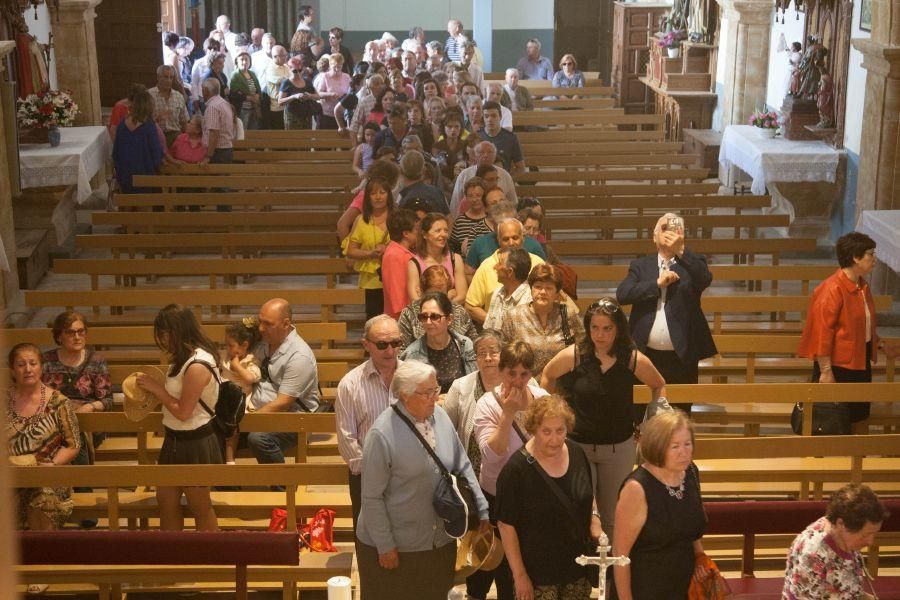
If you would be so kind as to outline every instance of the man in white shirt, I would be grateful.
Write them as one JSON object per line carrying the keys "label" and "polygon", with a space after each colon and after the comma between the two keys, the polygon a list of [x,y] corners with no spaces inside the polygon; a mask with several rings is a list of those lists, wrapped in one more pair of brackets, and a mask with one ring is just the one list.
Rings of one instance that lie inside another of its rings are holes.
{"label": "man in white shirt", "polygon": [[265,86],[269,101],[269,120],[266,128],[275,130],[283,129],[283,123],[284,105],[279,106],[276,98],[283,80],[291,77],[290,68],[286,63],[288,56],[287,50],[282,46],[275,46],[272,50],[272,61],[267,67],[263,77],[260,81],[261,85]]}
{"label": "man in white shirt", "polygon": [[251,54],[251,69],[257,76],[261,83],[268,65],[272,62],[272,51],[276,44],[275,36],[270,33],[263,33],[261,40],[262,48]]}
{"label": "man in white shirt", "polygon": [[[453,217],[459,216],[461,200],[463,199],[465,184],[473,177],[480,166],[489,165],[494,165],[497,155],[495,146],[490,142],[484,141],[477,144],[474,149],[476,164],[461,171],[457,177],[451,197],[450,211]],[[496,165],[498,176],[498,187],[504,191],[508,200],[518,204],[514,181],[507,170]]]}
{"label": "man in white shirt", "polygon": [[[498,260],[494,267],[499,285],[493,294],[483,324],[485,329],[494,329],[499,331],[505,314],[514,307],[532,302],[531,289],[527,282],[531,267],[531,260],[528,252],[521,248],[507,248],[500,248],[497,253]],[[484,312],[481,307],[473,306],[467,306],[470,316]]]}
{"label": "man in white shirt", "polygon": [[338,386],[335,404],[335,414],[337,429],[338,449],[350,472],[349,482],[354,529],[358,518],[361,505],[361,475],[362,451],[366,434],[380,414],[391,405],[390,385],[394,374],[400,362],[398,358],[403,343],[397,322],[388,315],[379,315],[365,322],[362,344],[369,356],[367,361],[353,369],[342,378]]}
{"label": "man in white shirt", "polygon": [[500,105],[501,115],[500,124],[502,129],[505,129],[511,132],[513,131],[513,115],[511,110],[501,104],[503,89],[502,85],[499,82],[489,83],[487,94],[486,102],[495,102]]}

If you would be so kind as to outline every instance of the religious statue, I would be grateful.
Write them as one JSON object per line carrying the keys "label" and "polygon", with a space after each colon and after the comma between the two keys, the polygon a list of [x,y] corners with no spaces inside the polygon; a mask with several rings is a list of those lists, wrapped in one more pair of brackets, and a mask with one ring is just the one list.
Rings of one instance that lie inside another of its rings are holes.
{"label": "religious statue", "polygon": [[820,116],[820,120],[816,127],[822,129],[829,129],[834,127],[834,108],[833,101],[834,87],[832,78],[822,65],[820,69],[820,78],[817,96],[817,106]]}
{"label": "religious statue", "polygon": [[790,49],[788,58],[789,66],[788,93],[794,96],[798,95],[800,87],[800,76],[799,65],[802,59],[802,48],[800,42],[793,42]]}
{"label": "religious statue", "polygon": [[8,24],[10,32],[16,44],[16,52],[13,59],[17,74],[18,96],[23,98],[30,94],[40,92],[49,86],[49,71],[48,67],[49,53],[46,45],[39,43],[35,37],[29,34],[29,30],[21,11],[18,0],[0,0],[0,17]]}
{"label": "religious statue", "polygon": [[828,50],[823,46],[816,35],[810,35],[807,40],[808,44],[806,51],[798,66],[800,78],[800,85],[795,97],[799,97],[805,99],[815,99],[818,91],[818,87],[821,75],[821,70],[825,65]]}
{"label": "religious statue", "polygon": [[693,42],[708,42],[710,37],[710,33],[707,28],[710,5],[710,0],[690,0],[690,12],[688,22],[688,39]]}

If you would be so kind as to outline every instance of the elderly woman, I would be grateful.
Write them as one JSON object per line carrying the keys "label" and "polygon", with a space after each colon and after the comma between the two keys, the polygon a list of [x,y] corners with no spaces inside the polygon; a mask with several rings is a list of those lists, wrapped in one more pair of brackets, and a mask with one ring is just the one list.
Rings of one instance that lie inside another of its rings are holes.
{"label": "elderly woman", "polygon": [[488,223],[487,207],[485,199],[486,183],[481,177],[474,176],[465,183],[464,190],[466,209],[462,214],[455,219],[450,238],[451,248],[465,257],[472,242],[480,236],[492,233],[493,229]]}
{"label": "elderly woman", "polygon": [[[492,522],[497,520],[495,498],[497,491],[497,479],[502,469],[512,455],[522,448],[528,438],[522,429],[524,412],[536,399],[547,395],[546,391],[538,387],[532,378],[534,355],[532,348],[526,342],[517,341],[503,345],[498,362],[500,384],[487,388],[475,406],[473,418],[473,433],[481,455],[480,486],[491,507]],[[468,586],[470,597],[485,599],[492,582],[496,582],[499,599],[513,598],[513,581],[508,562],[504,560],[496,569],[483,575],[475,574]]]}
{"label": "elderly woman", "polygon": [[[191,308],[171,303],[159,311],[154,321],[154,336],[160,349],[168,353],[171,359],[165,383],[161,384],[147,375],[138,376],[137,385],[157,397],[162,403],[163,422],[165,435],[159,458],[159,464],[224,464],[220,435],[212,422],[219,391],[220,376],[217,345],[206,336]],[[217,519],[210,498],[209,487],[178,487],[160,486],[156,492],[160,515],[160,530],[180,530],[184,527],[180,500],[183,493],[194,517],[197,530],[218,531]]]}
{"label": "elderly woman", "polygon": [[[852,232],[840,237],[835,245],[839,268],[834,274],[825,280],[814,290],[797,355],[813,359],[813,381],[823,383],[856,383],[872,381],[871,363],[876,360],[879,343],[876,331],[876,316],[874,302],[869,286],[864,277],[872,272],[876,263],[875,252],[876,244],[868,235]],[[826,433],[850,433],[848,424],[869,418],[870,403],[849,403],[845,406],[848,419],[844,431],[832,431]]]}
{"label": "elderly woman", "polygon": [[299,55],[289,59],[288,64],[292,76],[281,81],[276,98],[278,105],[285,107],[283,115],[284,119],[284,128],[288,130],[312,128],[312,117],[317,111],[316,103],[320,98],[311,82],[305,77],[303,60]]}
{"label": "elderly woman", "polygon": [[612,298],[606,297],[591,305],[584,314],[583,325],[586,333],[578,342],[564,349],[547,364],[541,379],[542,386],[550,392],[561,391],[575,412],[575,425],[569,436],[584,447],[591,464],[596,495],[604,527],[612,536],[615,532],[614,516],[619,487],[632,469],[636,443],[634,436],[633,385],[637,381],[650,387],[655,403],[647,410],[651,415],[662,406],[667,406],[664,380],[647,357],[635,349],[624,312]]}
{"label": "elderly woman", "polygon": [[391,383],[391,394],[398,399],[391,409],[383,411],[366,435],[362,456],[362,507],[356,532],[358,540],[357,553],[363,600],[444,600],[453,585],[456,543],[446,532],[444,522],[435,512],[433,506],[434,492],[441,476],[413,429],[420,431],[446,468],[465,477],[474,493],[483,529],[488,527],[488,504],[478,488],[474,472],[452,424],[443,409],[436,405],[439,390],[434,367],[417,361],[406,361],[398,366]]}
{"label": "elderly woman", "polygon": [[237,68],[231,77],[229,84],[232,94],[243,94],[243,100],[239,105],[239,111],[238,115],[243,125],[245,130],[260,129],[261,120],[260,93],[262,88],[256,75],[251,69],[252,59],[249,53],[241,52],[235,58],[235,64]]}
{"label": "elderly woman", "polygon": [[[77,419],[65,395],[44,385],[41,380],[42,356],[39,348],[29,342],[13,346],[8,356],[11,381],[8,397],[6,419],[7,451],[11,463],[47,466],[70,464],[79,453],[81,443]],[[72,513],[71,488],[54,487],[20,489],[16,491],[18,527],[34,530],[54,530],[61,527]],[[46,585],[34,584],[28,587],[28,593],[41,593],[47,589]]]}
{"label": "elderly woman", "polygon": [[227,56],[224,52],[219,52],[208,55],[207,60],[208,70],[202,79],[214,78],[218,80],[220,84],[220,95],[227,100],[230,94],[229,81],[228,77],[225,72]]}
{"label": "elderly woman", "polygon": [[706,523],[701,497],[698,468],[692,463],[694,439],[693,424],[684,412],[677,410],[662,413],[652,418],[642,429],[640,447],[644,462],[629,475],[621,489],[616,510],[616,525],[613,541],[613,554],[630,556],[630,565],[614,566],[614,589],[611,596],[620,600],[656,600],[660,599],[687,600],[691,577],[696,571],[701,577],[706,567],[697,566],[697,558],[704,555],[701,539]]}
{"label": "elderly woman", "polygon": [[[425,334],[425,330],[418,317],[421,311],[422,300],[418,299],[413,301],[402,310],[398,322],[403,342],[404,349]],[[425,293],[436,292],[448,293],[450,286],[450,276],[446,269],[439,265],[432,265],[423,272],[421,278],[421,286]],[[474,340],[477,331],[468,313],[463,306],[453,303],[452,308],[452,321],[449,329],[461,335]]]}
{"label": "elderly woman", "polygon": [[889,514],[874,492],[866,485],[850,484],[833,493],[825,515],[810,525],[796,537],[789,551],[782,597],[788,600],[799,600],[809,598],[826,598],[836,600],[851,600],[874,597],[866,594],[866,574],[861,549],[874,543],[874,538]]}
{"label": "elderly woman", "polygon": [[350,76],[343,71],[344,58],[339,52],[329,55],[327,71],[320,72],[320,76],[315,79],[314,83],[319,96],[323,114],[318,117],[318,129],[337,129],[337,122],[334,116],[334,109],[338,101],[350,90],[351,82]]}
{"label": "elderly woman", "polygon": [[572,54],[565,54],[560,60],[559,66],[560,70],[555,73],[551,82],[552,86],[556,88],[581,88],[585,87],[585,81],[582,72],[577,69],[577,62],[575,58]]}
{"label": "elderly woman", "polygon": [[430,292],[420,298],[420,311],[417,316],[424,329],[424,334],[417,339],[406,348],[401,356],[401,360],[416,360],[435,366],[441,395],[447,393],[453,381],[477,369],[472,340],[450,329],[453,319],[453,305],[446,294],[442,292]]}
{"label": "elderly woman", "polygon": [[534,373],[539,375],[550,360],[559,352],[584,336],[584,328],[573,305],[565,302],[565,298],[560,293],[562,289],[562,276],[559,270],[551,265],[544,264],[533,267],[527,281],[531,290],[532,302],[513,308],[504,315],[501,330],[505,340],[519,339],[526,341],[534,348],[535,354]]}
{"label": "elderly woman", "polygon": [[[58,391],[68,399],[72,410],[76,412],[98,412],[111,410],[113,401],[110,377],[106,362],[101,355],[88,348],[87,343],[87,321],[81,313],[70,310],[57,315],[53,323],[52,330],[54,341],[58,344],[57,348],[44,352],[42,356],[42,382]],[[86,437],[81,437],[81,450],[72,464],[91,464]]]}
{"label": "elderly woman", "polygon": [[582,448],[565,436],[574,426],[574,415],[564,399],[551,395],[536,399],[524,413],[524,428],[531,437],[520,451],[512,455],[501,472],[497,482],[496,513],[506,558],[512,572],[517,599],[549,598],[571,600],[587,600],[591,593],[591,585],[587,577],[587,568],[577,565],[575,558],[594,549],[602,531],[594,497],[589,464]]}

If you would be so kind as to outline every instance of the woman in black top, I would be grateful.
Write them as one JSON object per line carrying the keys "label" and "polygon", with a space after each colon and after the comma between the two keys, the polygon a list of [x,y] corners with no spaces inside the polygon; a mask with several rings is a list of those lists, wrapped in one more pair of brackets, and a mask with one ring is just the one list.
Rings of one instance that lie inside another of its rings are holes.
{"label": "woman in black top", "polygon": [[276,98],[279,105],[286,105],[284,112],[284,126],[285,130],[304,129],[311,129],[313,115],[320,110],[319,96],[308,77],[304,77],[305,70],[301,56],[295,56],[288,61],[292,76],[282,81]]}
{"label": "woman in black top", "polygon": [[590,461],[601,518],[612,539],[614,533],[617,492],[625,478],[633,470],[636,445],[634,437],[635,425],[632,417],[633,385],[641,383],[651,388],[654,402],[648,409],[648,414],[654,414],[660,404],[668,406],[665,400],[665,382],[648,358],[634,348],[625,314],[615,299],[604,297],[590,306],[584,315],[585,338],[580,343],[566,347],[550,360],[543,372],[541,386],[552,393],[557,390],[563,393],[575,413],[575,425],[570,438],[582,445]]}
{"label": "woman in black top", "polygon": [[496,514],[506,557],[513,575],[517,600],[530,600],[536,598],[551,598],[578,600],[590,598],[591,590],[586,568],[578,565],[574,558],[593,549],[602,532],[601,523],[594,498],[590,467],[585,454],[579,445],[565,438],[575,423],[575,415],[561,397],[551,395],[535,399],[526,411],[524,427],[532,437],[520,452],[513,454],[502,470],[497,483]]}
{"label": "woman in black top", "polygon": [[645,462],[630,475],[621,489],[616,512],[617,525],[613,541],[613,554],[630,556],[631,565],[613,567],[615,585],[610,598],[621,600],[687,600],[691,577],[696,571],[699,579],[705,576],[705,568],[695,566],[698,558],[704,555],[701,540],[706,522],[701,497],[697,467],[692,462],[694,437],[693,426],[685,413],[679,411],[659,413],[643,427],[640,446]]}

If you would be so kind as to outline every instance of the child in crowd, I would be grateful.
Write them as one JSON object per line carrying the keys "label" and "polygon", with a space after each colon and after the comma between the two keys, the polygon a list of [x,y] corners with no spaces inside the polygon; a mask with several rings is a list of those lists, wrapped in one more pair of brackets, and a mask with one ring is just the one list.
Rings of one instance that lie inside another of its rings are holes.
{"label": "child in crowd", "polygon": [[374,160],[374,150],[373,143],[376,135],[380,130],[379,125],[371,121],[365,124],[363,134],[364,142],[355,149],[353,161],[353,169],[358,174],[361,179],[365,177],[368,169]]}
{"label": "child in crowd", "polygon": [[[227,360],[223,362],[222,374],[225,379],[237,383],[247,396],[252,392],[253,385],[261,380],[261,373],[260,362],[251,351],[260,340],[260,336],[257,319],[253,317],[245,317],[241,322],[230,325],[225,331],[225,340],[227,355]],[[236,430],[233,435],[225,441],[225,458],[226,464],[235,464],[235,453],[240,433]]]}

